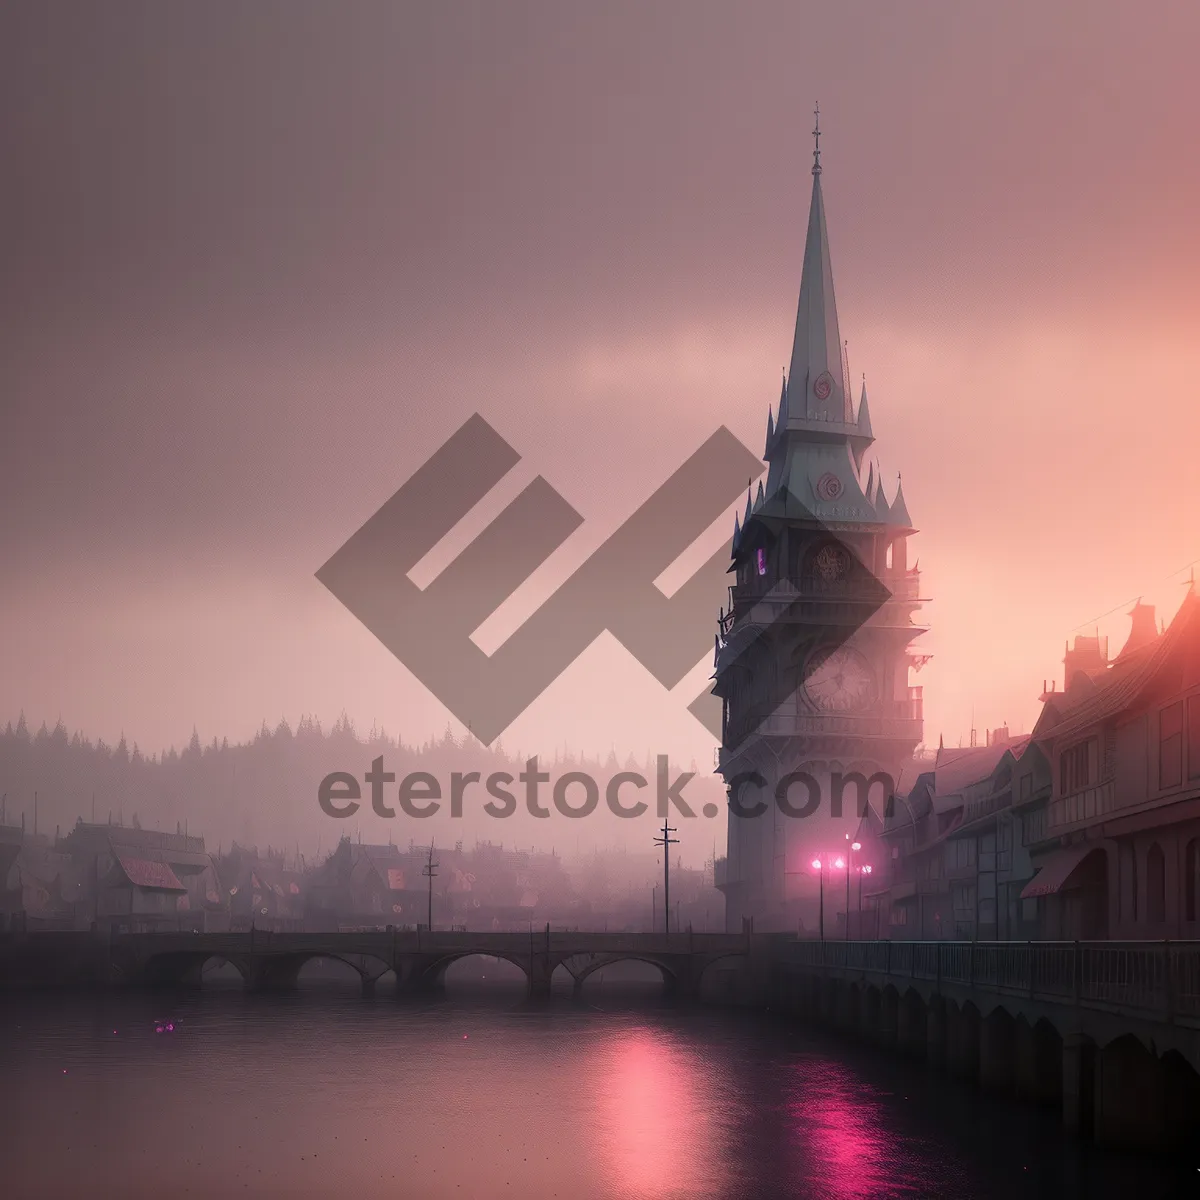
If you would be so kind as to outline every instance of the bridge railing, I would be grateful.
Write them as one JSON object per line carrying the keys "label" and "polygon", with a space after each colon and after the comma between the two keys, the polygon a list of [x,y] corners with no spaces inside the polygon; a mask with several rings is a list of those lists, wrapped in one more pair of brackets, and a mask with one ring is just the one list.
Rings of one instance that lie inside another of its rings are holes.
{"label": "bridge railing", "polygon": [[825,941],[807,940],[788,944],[784,958],[800,966],[843,972],[882,975],[896,980],[917,979],[966,988],[1026,995],[1033,998],[1119,1010],[1137,1010],[1171,1018],[1200,1019],[1200,942],[975,942]]}

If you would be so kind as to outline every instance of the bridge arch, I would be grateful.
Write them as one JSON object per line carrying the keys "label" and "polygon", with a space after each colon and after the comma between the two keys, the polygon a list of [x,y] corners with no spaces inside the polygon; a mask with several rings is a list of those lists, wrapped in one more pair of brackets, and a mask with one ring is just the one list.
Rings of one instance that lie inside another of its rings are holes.
{"label": "bridge arch", "polygon": [[237,970],[245,986],[249,986],[252,977],[248,962],[239,956],[231,956],[204,950],[194,951],[174,951],[151,955],[140,967],[140,981],[151,987],[202,987],[204,968],[211,962],[227,963]]}
{"label": "bridge arch", "polygon": [[664,988],[669,991],[674,990],[679,981],[678,973],[670,966],[654,955],[640,955],[636,953],[615,953],[596,958],[575,974],[575,988],[580,989],[588,979],[599,971],[622,962],[639,962],[654,966],[661,974]]}
{"label": "bridge arch", "polygon": [[446,970],[456,963],[472,957],[483,957],[503,960],[519,969],[530,985],[530,964],[528,954],[522,955],[497,949],[484,949],[476,947],[441,955],[427,962],[414,964],[409,981],[416,990],[440,989],[444,986]]}
{"label": "bridge arch", "polygon": [[[745,986],[744,982],[750,957],[744,948],[715,954],[704,959],[696,969],[695,982],[696,996],[716,1001],[734,1001]],[[731,970],[731,965],[736,965],[737,970]]]}
{"label": "bridge arch", "polygon": [[343,964],[356,973],[364,989],[370,991],[378,981],[393,970],[393,964],[375,954],[346,954],[323,951],[299,952],[281,955],[274,955],[262,961],[266,971],[266,977],[263,982],[268,986],[292,988],[298,985],[300,975],[306,966],[323,960]]}

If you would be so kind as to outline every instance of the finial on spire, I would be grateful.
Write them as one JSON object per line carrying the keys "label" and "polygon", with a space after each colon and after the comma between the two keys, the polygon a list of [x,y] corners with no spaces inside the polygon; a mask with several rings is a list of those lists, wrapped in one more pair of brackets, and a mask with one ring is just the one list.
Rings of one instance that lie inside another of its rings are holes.
{"label": "finial on spire", "polygon": [[820,134],[819,123],[819,102],[817,102],[814,109],[815,123],[813,132],[814,138],[814,162],[812,173],[815,177],[821,173],[819,141]]}

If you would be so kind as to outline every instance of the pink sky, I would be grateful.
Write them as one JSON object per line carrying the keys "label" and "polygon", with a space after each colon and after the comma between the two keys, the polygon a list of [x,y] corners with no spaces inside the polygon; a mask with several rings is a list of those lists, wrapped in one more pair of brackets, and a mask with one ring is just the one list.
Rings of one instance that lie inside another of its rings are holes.
{"label": "pink sky", "polygon": [[[1082,625],[1122,641],[1126,602],[1140,595],[1170,617],[1200,546],[1198,271],[1200,162],[1189,150],[1200,102],[1193,76],[1200,15],[1185,6],[1094,4],[821,9],[530,5],[456,21],[396,9],[355,22],[309,7],[98,17],[90,37],[32,9],[0,21],[0,80],[14,120],[0,137],[12,170],[11,265],[0,288],[5,429],[1,444],[0,710],[158,749],[191,735],[246,737],[265,719],[350,716],[417,739],[442,730],[448,715],[312,577],[318,565],[474,410],[524,455],[493,507],[539,472],[587,518],[584,527],[485,631],[497,638],[722,422],[758,452],[790,344],[806,221],[812,100],[821,97],[825,194],[841,325],[854,378],[865,372],[888,493],[902,470],[927,595],[926,740],[954,744],[975,726],[1030,728],[1043,678],[1060,678],[1063,641]],[[683,708],[709,670],[706,662],[670,697],[606,635],[508,731],[506,745],[670,752],[711,762],[712,743]]]}

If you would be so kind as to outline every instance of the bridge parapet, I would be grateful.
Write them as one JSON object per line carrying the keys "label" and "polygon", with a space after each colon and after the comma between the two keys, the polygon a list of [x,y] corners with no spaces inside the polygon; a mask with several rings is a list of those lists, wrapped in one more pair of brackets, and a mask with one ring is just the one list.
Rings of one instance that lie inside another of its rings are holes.
{"label": "bridge parapet", "polygon": [[544,927],[526,932],[403,931],[319,932],[168,932],[113,935],[109,949],[126,981],[167,982],[197,979],[204,960],[219,957],[236,965],[251,988],[294,986],[301,966],[311,958],[328,957],[347,962],[359,972],[366,991],[390,968],[402,989],[436,986],[451,962],[474,954],[506,959],[526,972],[532,995],[549,994],[552,973],[563,964],[580,983],[588,971],[575,975],[570,960],[586,960],[591,964],[635,958],[658,965],[671,987],[693,995],[706,968],[722,958],[755,954],[764,962],[772,937],[684,932],[648,934],[553,931]]}
{"label": "bridge parapet", "polygon": [[1006,994],[1200,1027],[1200,942],[969,942],[829,941],[795,941],[780,948],[781,959],[799,966],[840,973],[881,976],[898,985],[911,979],[946,986]]}

